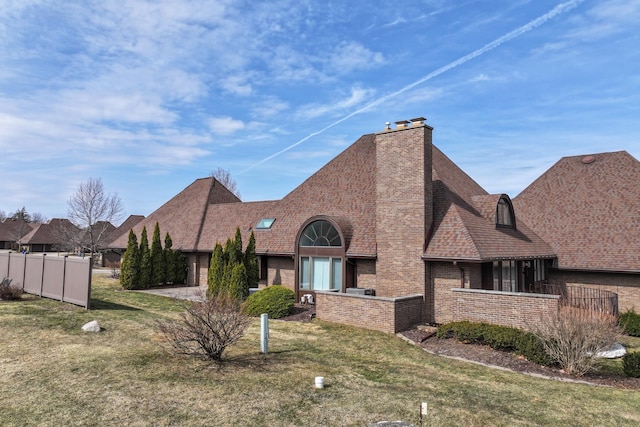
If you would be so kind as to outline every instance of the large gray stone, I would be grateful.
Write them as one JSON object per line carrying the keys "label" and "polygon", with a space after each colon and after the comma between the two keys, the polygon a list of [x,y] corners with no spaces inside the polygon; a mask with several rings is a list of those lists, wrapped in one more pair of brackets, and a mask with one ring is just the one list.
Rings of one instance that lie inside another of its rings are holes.
{"label": "large gray stone", "polygon": [[611,347],[604,351],[596,353],[597,358],[602,358],[613,359],[622,357],[627,353],[626,349],[623,345],[619,343],[614,343]]}

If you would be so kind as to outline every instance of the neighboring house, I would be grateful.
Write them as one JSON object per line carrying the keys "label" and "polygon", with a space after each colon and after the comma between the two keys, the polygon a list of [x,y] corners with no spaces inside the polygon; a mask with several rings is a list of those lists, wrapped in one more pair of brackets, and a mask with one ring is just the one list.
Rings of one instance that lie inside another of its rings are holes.
{"label": "neighboring house", "polygon": [[29,223],[21,219],[6,218],[6,219],[0,222],[0,249],[17,249],[22,238],[23,237],[33,230],[36,224]]}
{"label": "neighboring house", "polygon": [[[298,300],[307,295],[315,296],[317,318],[395,333],[419,322],[442,323],[457,320],[483,321],[526,328],[558,307],[559,296],[543,294],[560,251],[536,228],[529,228],[507,194],[489,194],[432,144],[432,128],[419,119],[397,122],[397,128],[363,136],[281,200],[242,203],[214,178],[198,179],[132,229],[139,236],[144,225],[150,233],[157,221],[163,234],[169,231],[174,247],[187,255],[189,270],[188,284],[205,285],[212,251],[216,242],[225,243],[239,227],[245,244],[253,230],[260,263],[260,286],[279,284],[295,290]],[[110,245],[114,248],[126,248],[128,233],[124,233]]]}
{"label": "neighboring house", "polygon": [[54,218],[43,224],[39,224],[29,233],[21,239],[21,246],[30,252],[49,252],[73,249],[68,247],[70,244],[66,237],[72,234],[78,234],[82,231],[67,219]]}
{"label": "neighboring house", "polygon": [[121,225],[109,232],[102,245],[106,248],[102,254],[102,267],[111,267],[119,265],[124,250],[121,248],[108,248],[115,239],[124,234],[128,235],[129,231],[139,222],[144,219],[144,215],[130,215]]}
{"label": "neighboring house", "polygon": [[518,216],[550,244],[557,256],[549,277],[553,282],[587,286],[610,290],[618,294],[621,312],[633,308],[640,311],[640,162],[625,151],[562,158],[513,200]]}

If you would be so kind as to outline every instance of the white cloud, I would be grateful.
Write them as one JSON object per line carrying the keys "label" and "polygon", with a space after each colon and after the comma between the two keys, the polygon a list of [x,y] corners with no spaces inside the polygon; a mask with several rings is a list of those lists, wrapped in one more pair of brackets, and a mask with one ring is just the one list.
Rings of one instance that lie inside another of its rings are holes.
{"label": "white cloud", "polygon": [[208,120],[208,124],[210,129],[212,133],[222,135],[229,135],[234,133],[245,128],[245,124],[240,120],[236,120],[227,116],[222,117],[213,117]]}
{"label": "white cloud", "polygon": [[236,95],[243,96],[250,96],[253,92],[251,84],[247,82],[247,78],[243,76],[229,76],[221,81],[222,88],[231,93]]}
{"label": "white cloud", "polygon": [[384,57],[382,53],[372,51],[365,47],[359,43],[351,41],[352,42],[344,42],[337,46],[331,54],[329,58],[328,68],[334,72],[341,74],[345,74],[351,72],[361,70],[365,70],[377,67],[385,63]]}
{"label": "white cloud", "polygon": [[349,109],[355,109],[372,98],[376,90],[363,88],[359,86],[355,86],[350,89],[350,93],[345,97],[334,102],[322,104],[308,104],[301,107],[295,115],[300,119],[307,120],[327,115],[331,115],[342,112]]}

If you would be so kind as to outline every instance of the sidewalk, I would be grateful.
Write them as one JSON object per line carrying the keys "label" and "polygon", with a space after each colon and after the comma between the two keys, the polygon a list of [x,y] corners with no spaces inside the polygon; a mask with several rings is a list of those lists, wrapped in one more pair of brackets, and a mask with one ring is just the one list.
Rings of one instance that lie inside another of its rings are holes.
{"label": "sidewalk", "polygon": [[141,290],[137,290],[137,292],[141,292],[173,298],[185,300],[190,300],[194,301],[199,299],[206,295],[207,286],[181,286],[179,287],[164,287]]}

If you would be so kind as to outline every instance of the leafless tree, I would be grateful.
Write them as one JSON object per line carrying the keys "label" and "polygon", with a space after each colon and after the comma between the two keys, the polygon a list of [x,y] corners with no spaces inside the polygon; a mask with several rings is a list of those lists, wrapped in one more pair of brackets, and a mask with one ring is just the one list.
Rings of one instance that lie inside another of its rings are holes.
{"label": "leafless tree", "polygon": [[31,214],[31,223],[38,224],[43,224],[47,222],[48,220],[48,218],[44,215],[38,212]]}
{"label": "leafless tree", "polygon": [[121,200],[117,194],[107,194],[100,178],[97,179],[91,178],[87,181],[80,184],[77,190],[68,201],[68,219],[79,228],[83,230],[82,239],[79,243],[82,247],[87,248],[93,254],[103,249],[103,245],[106,237],[113,228],[112,223],[117,222],[122,218],[123,210]]}
{"label": "leafless tree", "polygon": [[237,187],[237,183],[231,176],[230,172],[220,167],[215,170],[211,171],[211,176],[217,180],[222,184],[230,191],[240,199],[241,195]]}
{"label": "leafless tree", "polygon": [[0,210],[0,222],[5,220],[7,217],[6,213],[4,212],[6,211]]}

